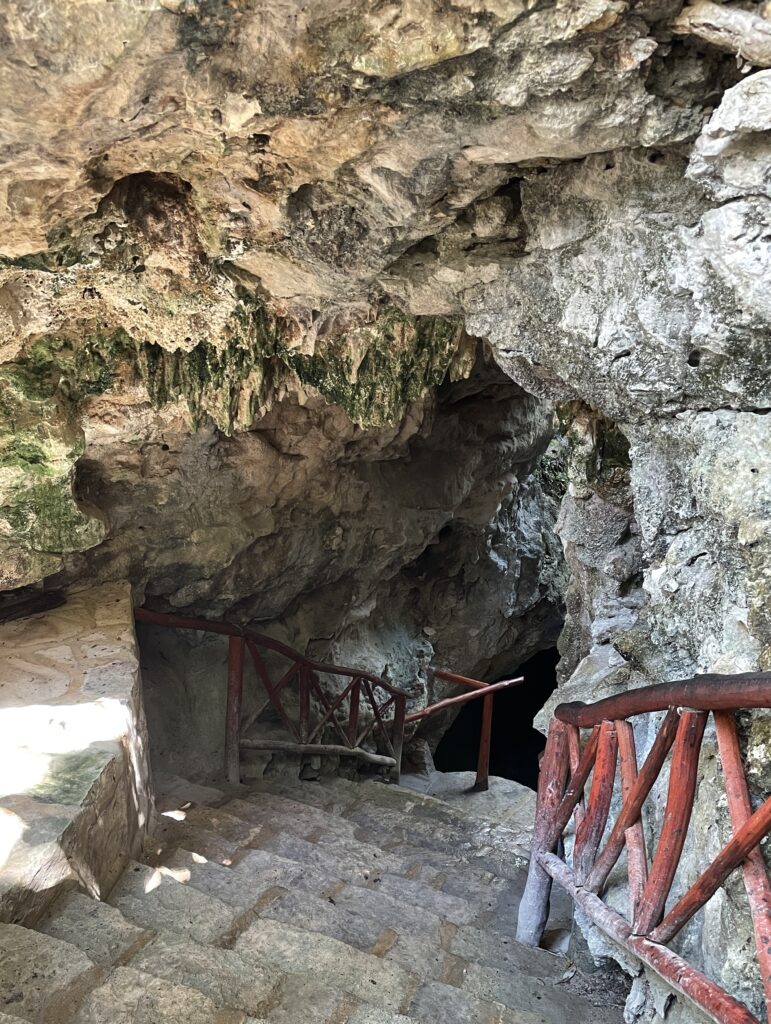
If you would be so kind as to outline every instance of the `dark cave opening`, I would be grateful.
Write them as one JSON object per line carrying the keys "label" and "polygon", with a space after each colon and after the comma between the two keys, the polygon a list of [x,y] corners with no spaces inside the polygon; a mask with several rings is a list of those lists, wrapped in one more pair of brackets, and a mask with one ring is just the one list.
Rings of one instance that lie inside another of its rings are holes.
{"label": "dark cave opening", "polygon": [[[549,648],[533,656],[516,670],[510,677],[524,676],[524,684],[495,693],[491,745],[490,774],[513,780],[532,789],[537,788],[538,758],[545,746],[545,736],[533,727],[533,718],[543,706],[556,687],[556,669],[560,656],[556,648]],[[441,772],[476,771],[482,715],[482,700],[474,700],[464,705],[436,749],[434,759],[436,768]]]}

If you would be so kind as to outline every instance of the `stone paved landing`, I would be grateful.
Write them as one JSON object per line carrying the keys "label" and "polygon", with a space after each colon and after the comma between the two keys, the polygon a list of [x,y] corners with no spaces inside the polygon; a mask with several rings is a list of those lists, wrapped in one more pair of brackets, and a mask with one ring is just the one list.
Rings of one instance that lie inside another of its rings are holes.
{"label": "stone paved landing", "polygon": [[340,779],[311,783],[263,782],[258,789],[237,788],[228,793],[171,779],[159,801],[163,824],[148,848],[148,863],[130,863],[105,904],[73,891],[61,896],[35,930],[0,924],[0,1024],[285,1024],[622,1024],[623,1006],[606,1004],[606,992],[587,997],[592,985],[563,957],[519,946],[512,937],[525,868],[517,830],[476,818],[432,797],[373,782],[357,785]]}
{"label": "stone paved landing", "polygon": [[131,595],[129,585],[109,584],[73,593],[61,607],[0,625],[0,921],[32,923],[59,891],[79,878],[94,895],[104,895],[114,885],[130,855],[140,853],[152,803],[145,786],[149,773]]}

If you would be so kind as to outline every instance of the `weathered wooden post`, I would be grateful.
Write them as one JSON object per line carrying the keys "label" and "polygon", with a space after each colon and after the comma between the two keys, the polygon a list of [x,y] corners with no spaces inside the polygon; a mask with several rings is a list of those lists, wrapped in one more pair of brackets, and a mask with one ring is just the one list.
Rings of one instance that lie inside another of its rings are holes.
{"label": "weathered wooden post", "polygon": [[240,784],[240,728],[243,684],[244,642],[243,636],[229,636],[226,718],[225,756],[225,776],[231,784]]}
{"label": "weathered wooden post", "polygon": [[540,769],[536,808],[536,818],[527,880],[519,911],[516,940],[521,943],[533,946],[539,946],[548,918],[552,879],[539,862],[538,854],[551,852],[550,848],[554,845],[552,819],[564,794],[569,763],[568,735],[564,724],[554,718],[550,724],[546,747]]}
{"label": "weathered wooden post", "polygon": [[489,787],[489,776],[491,745],[491,736],[493,713],[493,704],[494,698],[493,694],[483,697],[482,718],[476,780],[473,788],[475,792],[487,791]]}

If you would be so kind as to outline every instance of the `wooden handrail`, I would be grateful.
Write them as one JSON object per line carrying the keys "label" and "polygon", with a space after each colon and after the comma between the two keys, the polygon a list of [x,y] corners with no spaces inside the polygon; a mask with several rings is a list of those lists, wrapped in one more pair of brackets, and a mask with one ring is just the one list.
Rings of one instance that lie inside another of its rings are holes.
{"label": "wooden handrail", "polygon": [[589,704],[574,702],[559,704],[554,713],[556,718],[568,724],[584,728],[600,724],[604,719],[612,720],[625,719],[644,713],[663,711],[674,705],[696,710],[711,711],[762,708],[771,706],[771,672],[765,673],[748,673],[732,675],[710,674],[696,676],[690,679],[642,687]]}
{"label": "wooden handrail", "polygon": [[[405,725],[422,719],[447,707],[481,697],[484,701],[475,791],[488,789],[494,692],[522,682],[522,677],[491,684],[441,670],[434,671],[435,677],[471,688],[474,692],[445,700],[410,715],[406,713],[407,693],[384,679],[362,670],[314,661],[280,641],[236,624],[139,608],[134,609],[136,621],[167,628],[195,630],[227,636],[229,641],[225,749],[225,773],[230,782],[240,782],[240,749],[255,749],[315,753],[322,749],[330,753],[354,755],[373,763],[394,767],[397,778],[400,771]],[[249,652],[256,672],[272,705],[292,738],[292,742],[241,738],[244,654]],[[290,661],[290,667],[277,680],[272,677],[260,649],[272,651]],[[350,683],[333,699],[326,696],[317,675],[335,675],[350,679]],[[295,724],[284,706],[281,695],[286,686],[297,684],[299,701],[299,720]],[[376,730],[389,754],[373,754],[364,750],[362,743]],[[310,722],[312,696],[316,698],[324,710],[317,723]],[[343,727],[335,715],[347,699],[349,707],[347,726]],[[369,706],[372,716],[369,723],[360,729],[359,718],[362,705]],[[340,743],[321,742],[326,727],[337,733]],[[389,698],[381,704],[375,696],[375,688],[381,688]],[[384,719],[384,713],[392,707],[393,719]]]}
{"label": "wooden handrail", "polygon": [[269,636],[229,623],[158,612],[143,608],[134,608],[135,618],[139,621],[171,628],[181,628],[227,635],[248,637],[261,646],[280,654],[321,674],[334,674],[352,677],[366,678],[394,695],[409,696],[406,692],[394,686],[386,680],[361,670],[313,661],[289,646]]}
{"label": "wooden handrail", "polygon": [[[255,749],[300,753],[327,753],[352,755],[375,764],[393,768],[399,775],[408,695],[405,691],[366,671],[314,661],[280,641],[235,624],[135,608],[136,621],[168,628],[202,631],[228,637],[228,668],[225,728],[225,775],[232,784],[240,782],[240,750]],[[245,650],[249,653],[257,676],[293,741],[247,739],[241,736],[244,658]],[[336,699],[329,698],[320,684],[318,675],[335,675],[350,680]],[[279,655],[291,663],[279,678],[273,677],[262,654],[263,649]],[[298,690],[299,717],[295,723],[284,704],[281,693],[290,685]],[[389,754],[376,754],[362,748],[363,741],[376,730]],[[358,726],[361,701],[370,706],[373,718],[363,730]],[[343,728],[336,715],[347,697],[349,705],[347,726]],[[314,696],[324,710],[318,722],[311,723],[311,707]],[[326,727],[338,734],[340,743],[321,742]],[[388,698],[381,703],[375,693],[379,687]],[[393,705],[393,718],[387,720],[383,715]]]}
{"label": "wooden handrail", "polygon": [[434,670],[433,675],[437,678],[471,688],[478,689],[487,689],[489,684],[479,680],[443,670]]}
{"label": "wooden handrail", "polygon": [[448,707],[469,702],[476,699],[484,698],[488,695],[524,681],[523,677],[490,684],[483,684],[483,689],[449,698],[447,698],[425,708],[407,715],[405,721],[408,723],[420,720]]}
{"label": "wooden handrail", "polygon": [[441,701],[407,717],[407,722],[420,720],[453,704],[461,704],[479,697],[483,697],[483,703],[476,777],[473,792],[486,792],[489,787],[490,761],[492,742],[492,728],[494,709],[493,693],[497,690],[506,688],[524,681],[523,677],[501,681],[495,684],[491,684],[459,674],[437,669],[432,671],[435,678],[473,689],[474,693],[461,695]]}
{"label": "wooden handrail", "polygon": [[[748,1008],[666,946],[708,901],[733,870],[742,867],[753,924],[761,975],[771,1024],[771,883],[759,845],[771,831],[771,797],[753,814],[733,714],[735,710],[771,706],[771,673],[747,673],[739,675],[711,675],[635,690],[591,704],[560,704],[551,723],[539,781],[534,833],[528,879],[519,912],[517,939],[537,946],[546,925],[552,880],[556,880],[599,928],[639,958],[719,1024],[759,1024]],[[714,716],[733,836],[670,910],[665,911],[685,843],[697,789],[700,746],[709,714]],[[642,808],[672,750],[666,808],[650,869],[641,820]],[[600,892],[626,844],[630,922],[602,901]],[[627,717],[667,709],[667,714],[642,766],[638,769],[633,733]],[[572,869],[557,853],[558,841],[574,812],[577,820]],[[621,805],[603,848],[599,844],[606,830],[616,775],[620,773]],[[593,776],[586,812],[579,806],[591,772]],[[581,753],[580,728],[592,728],[592,735]]]}

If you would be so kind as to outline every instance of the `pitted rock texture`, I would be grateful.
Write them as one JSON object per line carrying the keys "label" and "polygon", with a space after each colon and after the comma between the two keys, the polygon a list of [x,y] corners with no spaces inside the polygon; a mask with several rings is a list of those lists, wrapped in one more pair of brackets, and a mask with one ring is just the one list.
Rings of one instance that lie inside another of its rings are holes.
{"label": "pitted rock texture", "polygon": [[[563,581],[552,525],[561,488],[569,487],[557,522],[571,575],[562,673],[566,693],[583,698],[698,671],[770,668],[768,456],[771,448],[769,146],[771,80],[762,67],[767,12],[721,5],[720,24],[699,18],[714,5],[645,0],[631,8],[614,0],[536,3],[469,0],[369,4],[356,0],[277,4],[237,0],[96,0],[88,5],[10,0],[0,14],[0,87],[6,100],[0,173],[0,586],[131,580],[137,601],[267,623],[285,638],[392,673],[428,700],[422,673],[431,654],[465,672],[503,672],[555,636]],[[692,940],[696,955],[735,988],[747,988],[746,920],[727,916]],[[767,786],[768,727],[755,715],[743,727],[756,796]],[[553,403],[566,429],[567,462],[537,463],[554,432]],[[629,1019],[664,1013],[666,999],[644,997],[639,983]],[[748,49],[746,25],[764,29]]]}
{"label": "pitted rock texture", "polygon": [[[355,423],[393,423],[446,375],[463,376],[470,364],[456,320],[417,320],[406,312],[408,294],[424,315],[462,314],[459,290],[494,278],[524,250],[517,181],[524,166],[576,159],[613,148],[673,144],[694,137],[715,94],[738,76],[730,56],[695,46],[672,34],[677,4],[642,3],[632,13],[615,0],[539,5],[488,0],[373,5],[351,0],[274,7],[245,0],[152,0],[40,5],[14,0],[1,13],[0,85],[7,99],[4,158],[0,170],[0,306],[6,318],[0,338],[2,443],[0,512],[7,549],[1,585],[21,586],[57,571],[62,554],[90,549],[109,533],[109,513],[71,496],[72,471],[94,418],[105,423],[116,445],[126,437],[112,418],[135,409],[137,441],[153,433],[147,403],[188,424],[212,420],[220,429],[249,428],[284,392],[320,395],[346,409]],[[437,281],[422,267],[422,248],[445,253]]]}
{"label": "pitted rock texture", "polygon": [[[572,575],[567,597],[568,620],[561,641],[567,678],[541,715],[541,725],[560,700],[593,700],[627,688],[712,671],[737,672],[770,668],[768,575],[771,553],[767,541],[771,515],[767,462],[771,431],[771,376],[768,372],[769,314],[766,291],[760,284],[771,263],[767,185],[771,156],[768,139],[769,72],[760,72],[730,90],[698,140],[688,163],[671,152],[652,162],[640,154],[624,154],[630,172],[619,221],[613,216],[612,158],[605,171],[592,161],[535,177],[530,210],[525,189],[524,217],[557,226],[510,276],[496,300],[481,295],[468,327],[491,338],[502,360],[534,392],[568,399],[568,490],[558,523]],[[751,949],[751,925],[739,878],[733,878],[679,940],[688,956],[760,1014],[761,988]],[[698,798],[676,888],[689,884],[729,837],[714,737],[708,730],[702,752]],[[742,734],[754,799],[767,795],[768,715],[748,715]],[[668,998],[655,982],[649,999],[640,981],[627,1008],[632,1021],[664,1015]],[[602,466],[608,420],[618,461],[611,488],[596,467]],[[666,798],[666,776],[656,788],[650,828],[659,826]],[[645,751],[653,738],[648,723],[637,724],[639,752]],[[593,930],[589,938],[598,956],[609,949]],[[693,1011],[678,1003],[674,1019],[691,1019]],[[576,413],[576,397],[598,411]],[[685,198],[695,181],[700,186],[694,202]]]}

